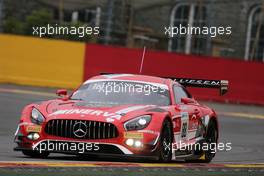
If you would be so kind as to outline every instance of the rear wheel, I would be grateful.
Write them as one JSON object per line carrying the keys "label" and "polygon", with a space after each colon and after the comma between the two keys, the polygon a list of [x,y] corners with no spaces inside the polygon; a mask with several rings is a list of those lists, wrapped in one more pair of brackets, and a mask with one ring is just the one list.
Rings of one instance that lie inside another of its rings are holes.
{"label": "rear wheel", "polygon": [[41,152],[41,153],[38,151],[31,151],[23,150],[22,153],[27,156],[34,158],[47,158],[49,154],[49,152]]}
{"label": "rear wheel", "polygon": [[166,119],[163,123],[162,129],[160,135],[160,139],[158,149],[159,162],[169,162],[171,160],[172,154],[172,128],[171,123],[167,120]]}
{"label": "rear wheel", "polygon": [[204,162],[207,163],[212,162],[210,161],[214,158],[216,150],[217,141],[218,133],[216,123],[213,121],[211,119],[208,125],[207,132],[205,138],[206,142],[209,147],[210,148],[206,151],[204,151]]}

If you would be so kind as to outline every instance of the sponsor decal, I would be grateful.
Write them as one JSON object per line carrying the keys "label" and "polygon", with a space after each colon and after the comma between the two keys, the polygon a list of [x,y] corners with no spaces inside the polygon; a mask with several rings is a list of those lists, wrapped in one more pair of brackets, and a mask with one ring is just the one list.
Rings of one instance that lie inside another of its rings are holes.
{"label": "sponsor decal", "polygon": [[40,133],[42,128],[41,126],[37,125],[31,125],[26,127],[26,132],[29,132],[27,133],[31,132],[35,132]]}
{"label": "sponsor decal", "polygon": [[198,121],[191,121],[190,124],[190,130],[194,130],[198,128]]}
{"label": "sponsor decal", "polygon": [[189,130],[193,130],[198,128],[198,124],[197,117],[195,114],[193,114],[190,120],[189,129]]}
{"label": "sponsor decal", "polygon": [[125,132],[124,134],[124,138],[128,138],[139,139],[143,139],[143,133],[135,132]]}
{"label": "sponsor decal", "polygon": [[31,125],[32,124],[33,126],[33,123],[23,122],[21,123],[19,123],[16,130],[14,135],[16,135],[14,136],[18,135],[19,131],[21,126],[26,125]]}
{"label": "sponsor decal", "polygon": [[177,79],[177,78],[173,80],[180,82],[178,83],[186,84],[184,83],[190,84],[205,85],[219,86],[221,82],[220,80],[203,80],[199,79],[201,80],[197,79],[199,80],[195,79],[187,79],[181,78]]}
{"label": "sponsor decal", "polygon": [[132,76],[132,74],[104,74],[104,78],[105,77],[109,79],[120,77]]}
{"label": "sponsor decal", "polygon": [[183,140],[187,140],[188,135],[189,121],[189,116],[188,112],[182,112],[181,115],[181,131],[180,129],[181,133],[181,139]]}
{"label": "sponsor decal", "polygon": [[140,130],[137,132],[145,133],[154,134],[155,135],[159,135],[160,133],[158,131],[148,130]]}
{"label": "sponsor decal", "polygon": [[179,78],[169,78],[172,79],[174,81],[179,82],[181,84],[186,85],[190,85],[205,86],[220,87],[221,83],[221,80],[211,80],[199,79]]}
{"label": "sponsor decal", "polygon": [[66,114],[72,114],[89,115],[100,116],[108,118],[106,120],[110,122],[114,121],[115,119],[119,120],[121,119],[121,115],[116,113],[112,113],[105,111],[100,110],[86,109],[67,109],[63,110],[59,110],[54,112],[49,115],[50,116]]}

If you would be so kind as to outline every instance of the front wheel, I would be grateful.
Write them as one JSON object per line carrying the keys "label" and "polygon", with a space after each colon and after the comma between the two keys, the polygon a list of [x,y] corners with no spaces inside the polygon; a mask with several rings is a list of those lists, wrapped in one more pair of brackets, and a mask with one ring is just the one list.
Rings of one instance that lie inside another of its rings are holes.
{"label": "front wheel", "polygon": [[162,129],[160,134],[160,138],[159,142],[158,151],[159,162],[169,162],[171,160],[172,154],[172,128],[171,123],[167,120],[166,119],[163,123]]}

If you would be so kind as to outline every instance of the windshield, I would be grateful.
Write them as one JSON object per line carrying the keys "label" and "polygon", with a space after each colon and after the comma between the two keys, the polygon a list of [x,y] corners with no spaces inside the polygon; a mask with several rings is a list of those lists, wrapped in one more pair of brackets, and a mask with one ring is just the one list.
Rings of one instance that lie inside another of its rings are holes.
{"label": "windshield", "polygon": [[170,98],[168,89],[167,85],[163,84],[147,83],[143,82],[119,81],[99,81],[91,82],[93,81],[88,81],[81,86],[76,92],[74,92],[71,98],[72,99],[82,100],[89,104],[117,105],[130,104],[140,104],[153,105],[166,106],[170,104]]}

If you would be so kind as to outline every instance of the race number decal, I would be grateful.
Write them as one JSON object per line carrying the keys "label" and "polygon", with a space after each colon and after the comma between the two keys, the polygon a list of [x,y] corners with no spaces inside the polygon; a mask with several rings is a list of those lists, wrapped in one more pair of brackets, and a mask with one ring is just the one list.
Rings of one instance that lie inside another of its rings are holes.
{"label": "race number decal", "polygon": [[188,112],[182,112],[181,115],[181,139],[183,140],[187,140],[188,132],[189,120],[189,116]]}

